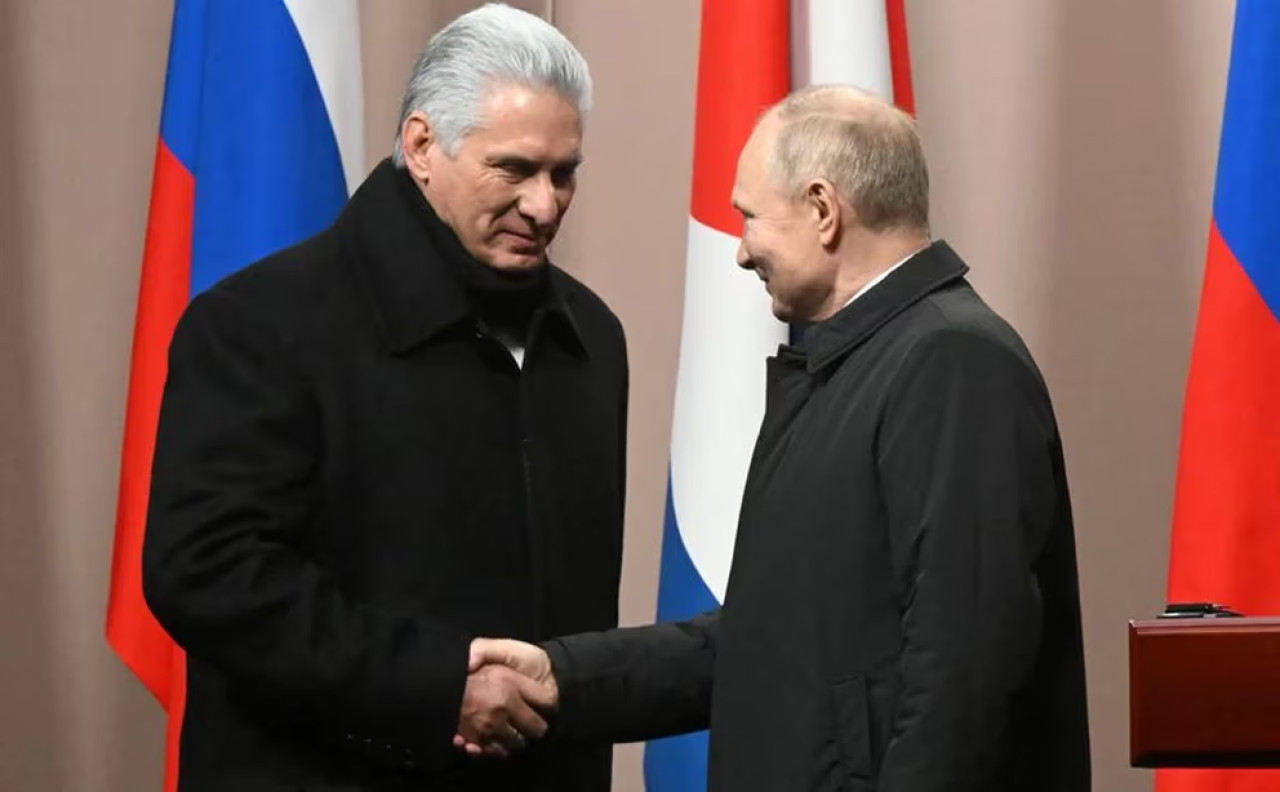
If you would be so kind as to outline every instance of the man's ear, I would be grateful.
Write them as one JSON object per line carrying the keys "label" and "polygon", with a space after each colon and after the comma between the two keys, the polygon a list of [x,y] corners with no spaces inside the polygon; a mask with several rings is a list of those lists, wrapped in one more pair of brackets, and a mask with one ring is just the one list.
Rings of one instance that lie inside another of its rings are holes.
{"label": "man's ear", "polygon": [[406,118],[401,130],[401,139],[402,153],[406,168],[417,181],[424,183],[430,179],[430,151],[438,142],[434,129],[426,115],[420,111],[415,111]]}
{"label": "man's ear", "polygon": [[843,207],[833,184],[825,179],[814,179],[806,185],[803,198],[810,211],[818,230],[820,243],[825,247],[831,247],[838,241],[842,225]]}

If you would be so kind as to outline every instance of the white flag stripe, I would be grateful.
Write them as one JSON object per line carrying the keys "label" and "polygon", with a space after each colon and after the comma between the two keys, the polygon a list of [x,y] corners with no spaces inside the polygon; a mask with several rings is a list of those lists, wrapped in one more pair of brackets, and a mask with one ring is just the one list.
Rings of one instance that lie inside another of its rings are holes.
{"label": "white flag stripe", "polygon": [[301,38],[317,80],[337,141],[348,193],[353,192],[366,176],[364,157],[364,114],[358,9],[355,0],[283,0]]}
{"label": "white flag stripe", "polygon": [[888,37],[888,19],[884,0],[795,0],[792,22],[799,30],[792,35],[800,52],[793,53],[793,61],[800,67],[793,71],[795,78],[794,87],[823,83],[844,83],[856,85],[892,101],[892,71]]}
{"label": "white flag stripe", "polygon": [[684,310],[672,434],[671,465],[673,502],[683,543],[701,578],[718,601],[723,601],[744,485],[751,454],[764,411],[767,359],[787,337],[787,327],[772,317],[768,295],[758,277],[735,266],[739,239],[691,219],[688,240]]}
{"label": "white flag stripe", "polygon": [[[739,239],[690,219],[683,321],[671,446],[672,499],[683,544],[700,577],[718,601],[724,599],[746,473],[764,410],[766,380],[765,359],[787,340],[787,327],[772,317],[769,298],[760,281],[735,266]],[[888,24],[884,0],[791,0],[793,87],[814,83],[835,82],[855,84],[892,99],[892,76],[888,42]]]}

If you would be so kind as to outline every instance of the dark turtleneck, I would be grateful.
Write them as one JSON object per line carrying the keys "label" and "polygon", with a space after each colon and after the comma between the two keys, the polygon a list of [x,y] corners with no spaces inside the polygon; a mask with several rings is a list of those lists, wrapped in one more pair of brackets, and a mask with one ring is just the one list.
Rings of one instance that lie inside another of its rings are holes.
{"label": "dark turtleneck", "polygon": [[529,270],[502,270],[479,261],[465,249],[454,230],[441,219],[407,171],[399,169],[399,185],[402,193],[413,206],[415,215],[420,218],[440,259],[463,287],[475,313],[485,324],[518,338],[525,338],[533,314],[545,302],[549,268],[545,264]]}

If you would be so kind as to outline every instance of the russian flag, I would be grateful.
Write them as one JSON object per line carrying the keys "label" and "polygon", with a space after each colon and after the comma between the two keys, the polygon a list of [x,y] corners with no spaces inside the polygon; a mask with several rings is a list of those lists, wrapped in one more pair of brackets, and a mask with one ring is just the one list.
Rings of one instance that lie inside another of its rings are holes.
{"label": "russian flag", "polygon": [[[1250,615],[1280,615],[1280,5],[1273,0],[1238,0],[1237,4],[1205,272],[1185,402],[1174,508],[1168,587],[1168,601],[1213,601]],[[1280,789],[1280,771],[1178,770],[1157,772],[1158,792],[1257,792]]]}
{"label": "russian flag", "polygon": [[[657,613],[658,621],[681,620],[715,608],[724,599],[741,498],[751,453],[764,411],[765,359],[790,337],[788,327],[772,318],[768,296],[755,278],[745,276],[734,264],[743,222],[729,203],[738,155],[761,111],[785,97],[791,88],[819,82],[849,82],[893,99],[908,112],[913,108],[903,0],[703,0],[698,74],[693,178],[682,331],[678,368]],[[702,732],[649,742],[644,763],[647,789],[674,792],[706,789],[708,734]]]}
{"label": "russian flag", "polygon": [[141,591],[141,555],[157,421],[167,367],[166,356],[173,329],[190,298],[241,267],[322,230],[332,222],[363,175],[363,105],[356,0],[176,0],[134,335],[106,632],[111,647],[168,711],[165,790],[176,789],[178,744],[185,692],[184,656],[150,614]]}

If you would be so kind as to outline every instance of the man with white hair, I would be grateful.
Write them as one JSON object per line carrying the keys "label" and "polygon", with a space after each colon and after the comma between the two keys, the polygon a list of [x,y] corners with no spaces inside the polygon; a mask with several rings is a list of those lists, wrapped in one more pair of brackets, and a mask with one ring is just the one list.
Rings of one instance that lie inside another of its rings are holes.
{"label": "man with white hair", "polygon": [[[926,159],[912,119],[885,102],[850,86],[820,86],[796,92],[763,116],[741,153],[732,200],[745,219],[738,264],[762,278],[778,319],[810,324],[799,347],[784,346],[768,363],[768,403],[746,483],[724,607],[687,622],[575,635],[533,646],[513,641],[476,642],[473,663],[503,663],[558,691],[554,733],[633,741],[710,727],[708,790],[715,792],[834,790],[866,792],[1086,792],[1090,786],[1090,759],[1073,524],[1059,434],[1045,383],[1017,333],[985,304],[964,279],[967,267],[946,242],[930,240]],[[459,737],[459,747],[480,754],[485,746]]]}
{"label": "man with white hair", "polygon": [[[507,668],[467,669],[474,635],[503,634],[531,640],[616,626],[622,540],[628,374],[624,332],[615,314],[587,288],[547,261],[547,250],[573,197],[591,85],[587,64],[570,42],[543,19],[502,5],[488,5],[454,20],[427,44],[408,83],[392,154],[362,183],[332,228],[232,275],[192,301],[175,332],[159,430],[144,555],[144,591],[155,616],[187,654],[187,690],[178,788],[184,792],[322,789],[542,790],[597,792],[610,787],[611,745],[598,739],[525,741],[544,734],[548,691]],[[477,765],[450,745],[455,733],[492,744],[511,761]]]}

